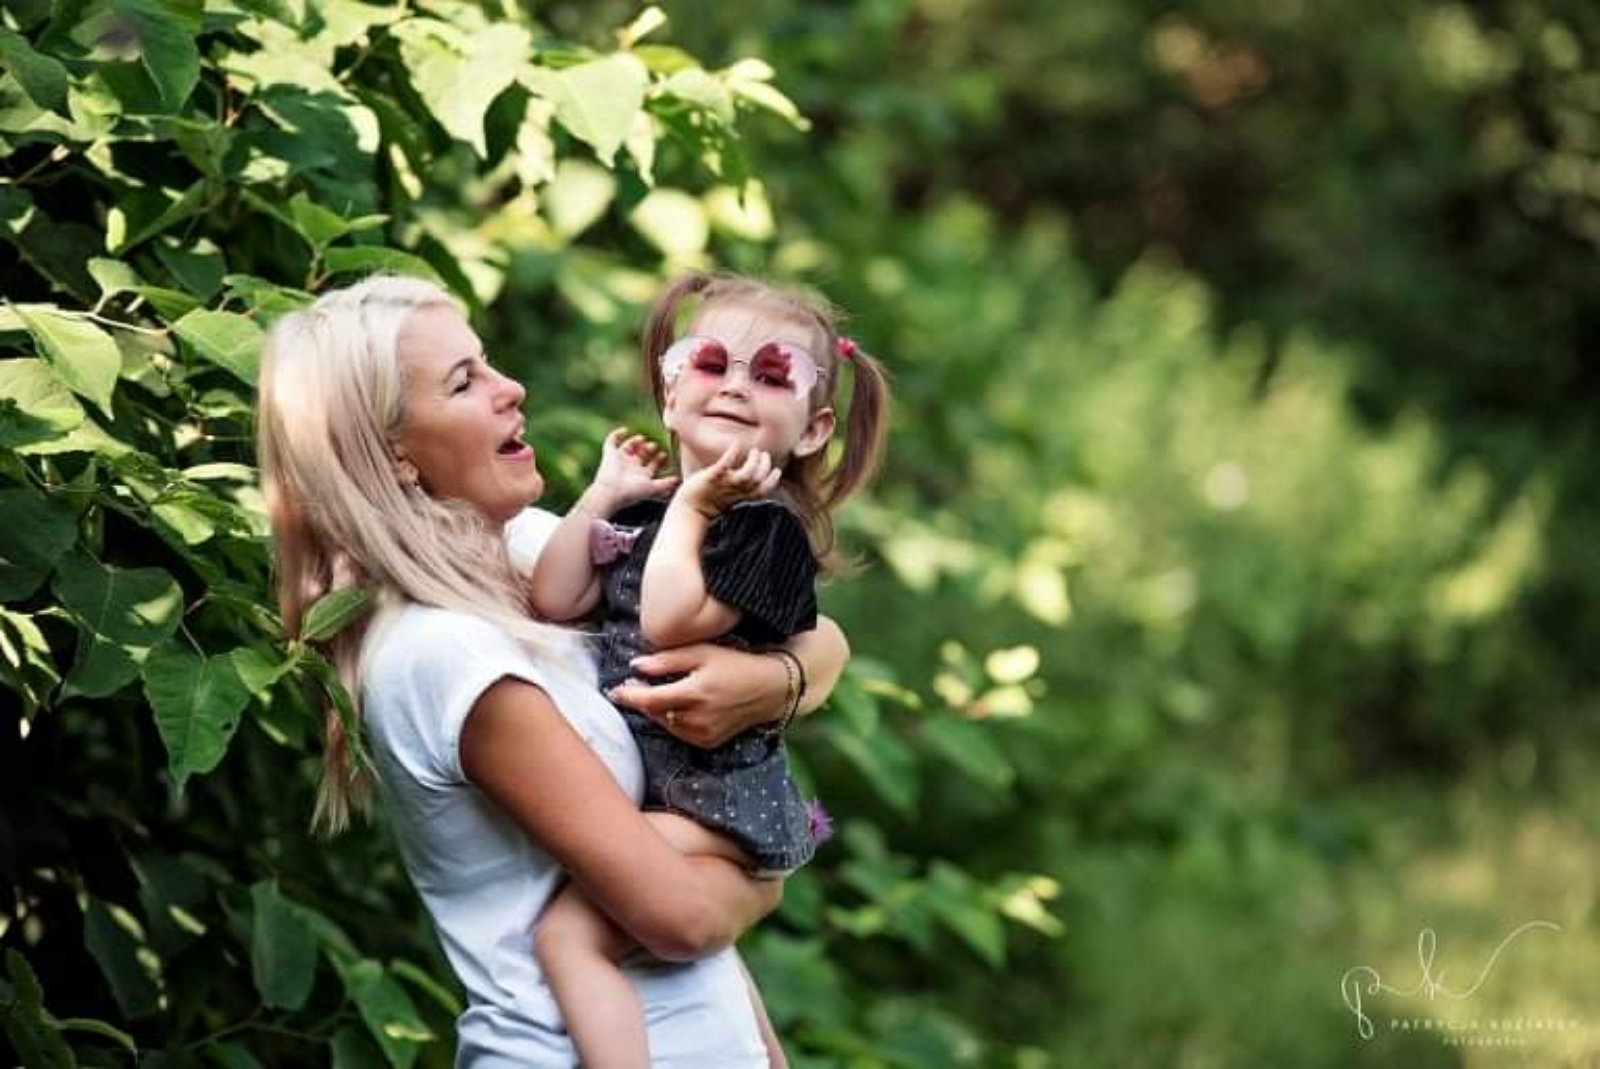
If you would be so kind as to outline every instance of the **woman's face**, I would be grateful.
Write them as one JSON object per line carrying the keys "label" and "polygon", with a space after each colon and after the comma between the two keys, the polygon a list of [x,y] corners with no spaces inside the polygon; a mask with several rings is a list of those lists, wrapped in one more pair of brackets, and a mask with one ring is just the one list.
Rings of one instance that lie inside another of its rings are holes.
{"label": "woman's face", "polygon": [[488,365],[481,342],[460,313],[447,305],[424,307],[410,314],[398,337],[398,351],[405,382],[405,418],[395,441],[398,456],[416,467],[422,488],[434,498],[463,500],[477,506],[493,523],[504,524],[541,495],[544,486],[532,448],[523,441],[524,420],[520,409],[526,389]]}

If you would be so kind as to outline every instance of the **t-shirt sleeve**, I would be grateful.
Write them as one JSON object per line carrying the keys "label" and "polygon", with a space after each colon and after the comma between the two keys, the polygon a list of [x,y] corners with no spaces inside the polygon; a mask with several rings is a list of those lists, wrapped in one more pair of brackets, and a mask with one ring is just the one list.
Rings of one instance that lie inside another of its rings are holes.
{"label": "t-shirt sleeve", "polygon": [[460,735],[466,719],[479,697],[502,678],[516,678],[547,689],[543,673],[524,648],[497,626],[468,614],[434,609],[412,609],[385,638],[367,670],[364,699],[366,725],[375,742],[420,783],[438,785],[465,783],[459,752]]}
{"label": "t-shirt sleeve", "polygon": [[709,528],[701,555],[707,590],[712,597],[744,612],[745,623],[740,630],[750,630],[758,641],[778,641],[815,626],[817,611],[815,592],[817,565],[805,531],[796,514],[777,502],[760,502],[735,507],[716,519]]}
{"label": "t-shirt sleeve", "polygon": [[519,571],[530,572],[545,544],[560,521],[560,517],[546,510],[531,507],[522,511],[506,525],[505,533],[508,550],[514,564]]}

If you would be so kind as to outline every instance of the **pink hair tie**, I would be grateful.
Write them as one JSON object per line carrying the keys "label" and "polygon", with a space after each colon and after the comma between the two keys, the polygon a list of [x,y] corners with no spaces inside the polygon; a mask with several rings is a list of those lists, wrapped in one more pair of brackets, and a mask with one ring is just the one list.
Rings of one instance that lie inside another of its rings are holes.
{"label": "pink hair tie", "polygon": [[836,340],[836,350],[841,359],[848,362],[854,360],[859,351],[859,346],[853,338],[841,335]]}

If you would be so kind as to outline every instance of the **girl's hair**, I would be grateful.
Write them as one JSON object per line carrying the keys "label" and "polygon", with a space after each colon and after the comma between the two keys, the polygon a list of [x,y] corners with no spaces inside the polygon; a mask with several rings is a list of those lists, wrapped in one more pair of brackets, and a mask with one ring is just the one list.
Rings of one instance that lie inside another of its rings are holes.
{"label": "girl's hair", "polygon": [[810,350],[824,372],[810,395],[811,412],[835,404],[842,365],[848,363],[854,371],[848,415],[840,421],[842,446],[835,461],[826,447],[804,458],[792,458],[785,467],[779,488],[805,524],[815,551],[825,567],[832,563],[834,535],[831,512],[849,496],[869,484],[881,461],[887,429],[890,386],[883,366],[838,331],[842,313],[819,295],[742,276],[693,272],[674,279],[657,300],[647,320],[642,343],[643,374],[658,408],[665,407],[666,387],[659,358],[678,337],[678,321],[683,308],[691,302],[697,315],[717,305],[740,305],[812,330],[815,340]]}
{"label": "girl's hair", "polygon": [[[463,611],[488,619],[536,650],[554,649],[572,641],[566,631],[531,619],[500,530],[492,529],[477,509],[462,502],[437,500],[399,477],[392,443],[405,422],[405,380],[397,343],[407,319],[420,310],[441,307],[460,311],[458,303],[436,285],[413,277],[379,276],[321,296],[311,307],[283,316],[268,333],[260,373],[258,452],[275,554],[277,590],[285,633],[299,639],[308,607],[330,591],[359,586],[374,594],[380,609],[416,602]],[[370,810],[371,771],[360,764],[335,710],[325,716],[324,770],[312,826],[327,833],[344,829],[352,812]],[[359,708],[361,647],[372,620],[370,615],[322,644]]]}

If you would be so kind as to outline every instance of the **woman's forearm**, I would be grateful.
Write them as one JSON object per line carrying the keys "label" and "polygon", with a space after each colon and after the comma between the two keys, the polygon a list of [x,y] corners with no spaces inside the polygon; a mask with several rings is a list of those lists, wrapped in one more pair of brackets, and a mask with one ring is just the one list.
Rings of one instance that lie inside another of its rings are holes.
{"label": "woman's forearm", "polygon": [[842,630],[832,618],[820,615],[815,629],[792,636],[784,645],[802,661],[806,674],[806,685],[800,696],[799,712],[809,713],[822,705],[831,693],[849,660],[850,652],[848,641]]}

